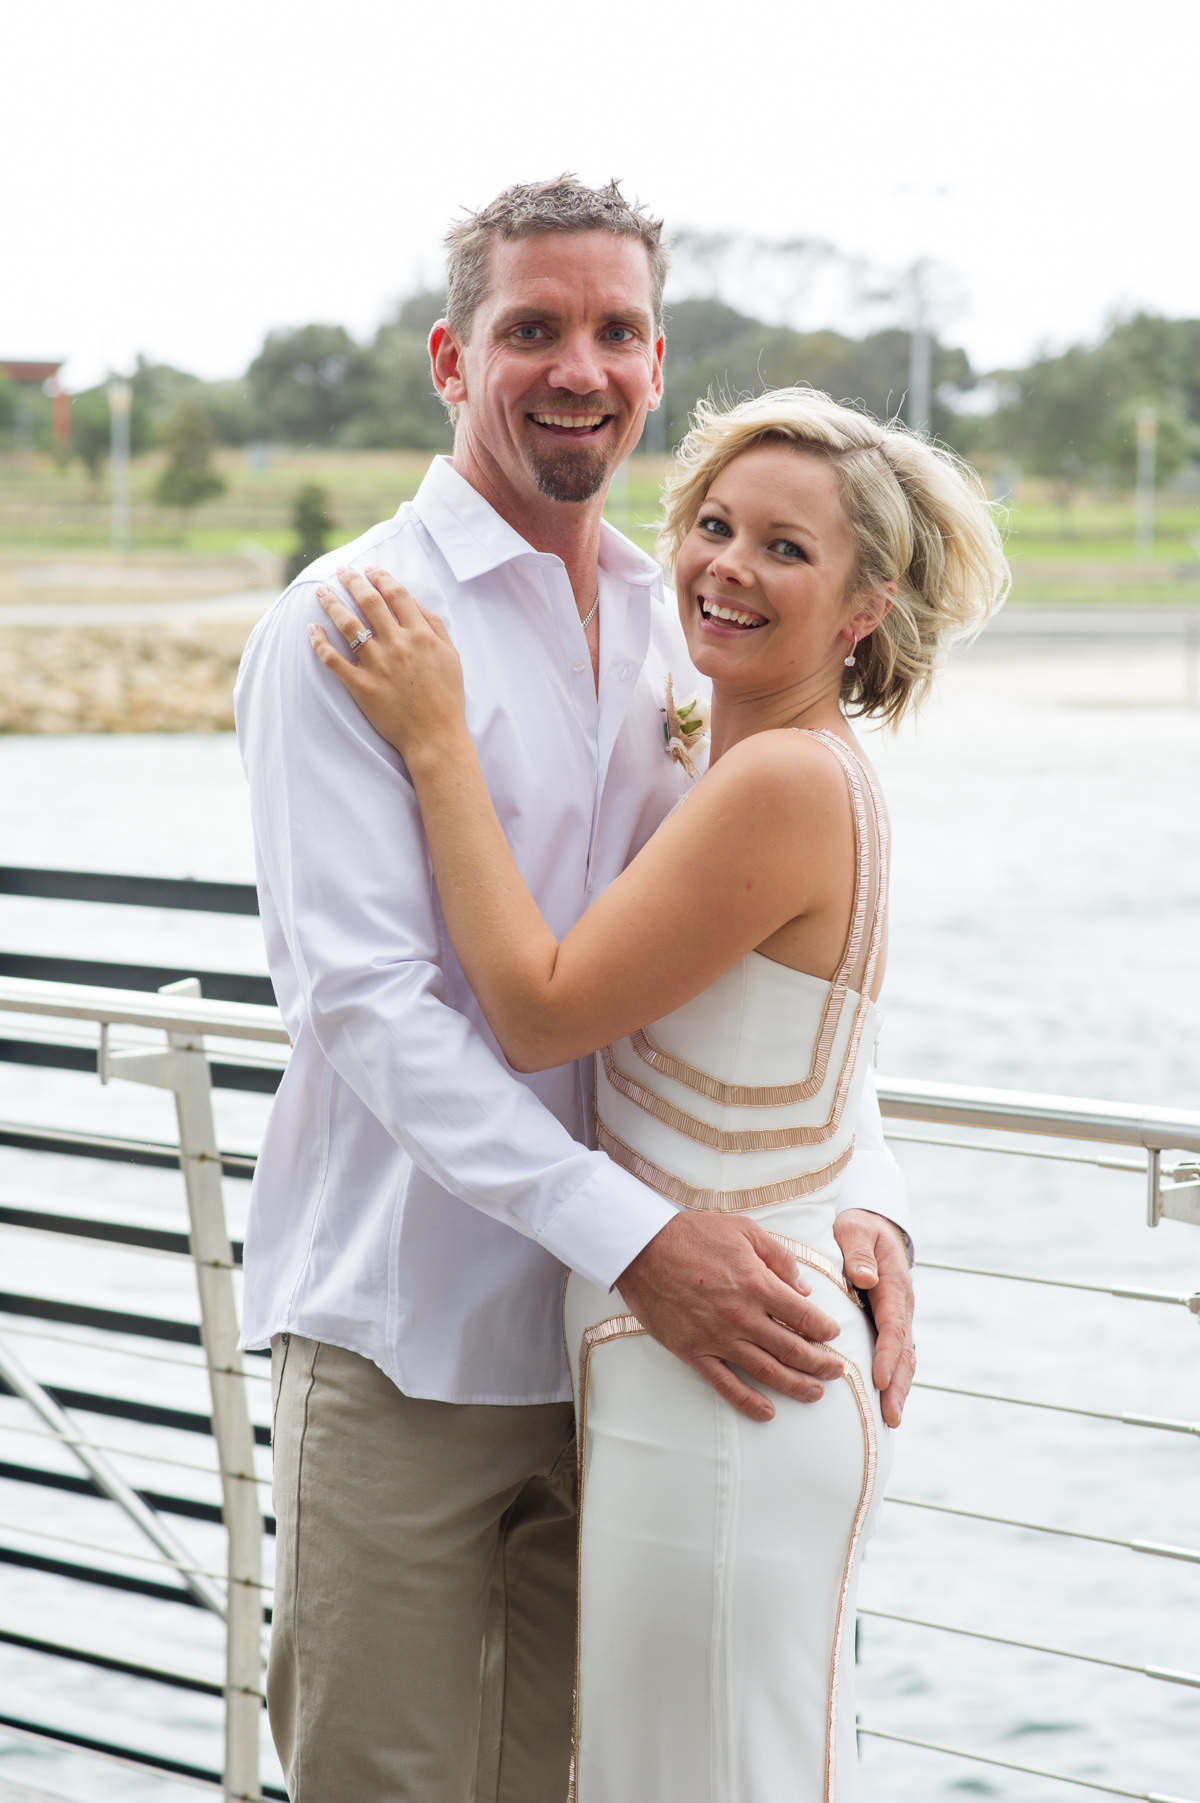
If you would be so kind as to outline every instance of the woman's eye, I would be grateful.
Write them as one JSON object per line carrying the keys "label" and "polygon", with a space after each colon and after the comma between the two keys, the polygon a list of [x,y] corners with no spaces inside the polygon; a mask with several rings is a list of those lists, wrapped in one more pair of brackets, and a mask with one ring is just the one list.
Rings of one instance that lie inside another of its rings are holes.
{"label": "woman's eye", "polygon": [[700,531],[712,536],[725,537],[731,536],[730,528],[725,521],[716,516],[706,516],[698,520],[697,525]]}
{"label": "woman's eye", "polygon": [[778,539],[769,544],[768,549],[790,560],[805,560],[805,552],[796,542],[785,539]]}

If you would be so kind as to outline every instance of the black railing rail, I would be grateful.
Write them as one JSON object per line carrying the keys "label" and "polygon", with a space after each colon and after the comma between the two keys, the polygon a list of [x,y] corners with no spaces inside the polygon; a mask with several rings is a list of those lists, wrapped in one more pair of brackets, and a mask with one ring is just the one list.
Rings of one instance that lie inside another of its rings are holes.
{"label": "black railing rail", "polygon": [[[0,865],[0,896],[249,916],[259,914],[253,885]],[[198,977],[206,999],[274,1006],[274,990],[266,975],[0,950],[0,976],[152,993],[183,978]],[[202,1336],[196,1323],[4,1289],[0,1294],[0,1334],[6,1318],[84,1331],[79,1343],[84,1348],[120,1345],[108,1335],[200,1348]],[[61,1207],[20,1206],[6,1199],[0,1206],[0,1227],[176,1257],[190,1255],[188,1233],[78,1215]],[[0,1147],[179,1170],[180,1150],[170,1143],[86,1133],[16,1122],[0,1122]],[[111,1568],[102,1555],[60,1559],[18,1544],[0,1544],[0,1565],[192,1608],[199,1600],[185,1584]],[[130,1678],[223,1699],[223,1684],[62,1641],[20,1633],[15,1624],[0,1624],[0,1642],[26,1653],[121,1673]],[[80,1419],[104,1417],[203,1436],[213,1433],[210,1415],[123,1395],[46,1384],[46,1396]],[[0,1727],[61,1747],[73,1747],[146,1772],[184,1777],[219,1791],[221,1774],[143,1749],[90,1738],[47,1723],[3,1715]],[[97,1047],[57,1040],[11,1028],[0,1039],[0,1063],[97,1074]],[[102,1501],[104,1493],[92,1478],[77,1471],[49,1469],[18,1454],[0,1462],[0,1480]],[[281,1078],[279,1067],[228,1058],[209,1062],[214,1088],[271,1094]],[[136,1492],[142,1503],[156,1513],[217,1525],[225,1518],[219,1502],[147,1489]],[[255,1168],[253,1153],[222,1153],[224,1175],[246,1180]],[[270,1429],[257,1423],[253,1437],[257,1447],[270,1446]],[[284,1791],[263,1785],[261,1796],[284,1799]],[[233,1242],[233,1258],[240,1267],[243,1247]],[[273,1535],[276,1522],[266,1515],[264,1529]],[[1,1379],[0,1394],[13,1394]]]}
{"label": "black railing rail", "polygon": [[179,966],[158,966],[6,952],[0,951],[0,976],[152,992],[190,976],[199,977],[205,999],[274,1006],[277,1000],[269,977],[250,973],[226,972]]}
{"label": "black railing rail", "polygon": [[253,884],[108,873],[0,865],[0,894],[33,898],[91,902],[236,915],[257,915],[259,911],[257,891]]}

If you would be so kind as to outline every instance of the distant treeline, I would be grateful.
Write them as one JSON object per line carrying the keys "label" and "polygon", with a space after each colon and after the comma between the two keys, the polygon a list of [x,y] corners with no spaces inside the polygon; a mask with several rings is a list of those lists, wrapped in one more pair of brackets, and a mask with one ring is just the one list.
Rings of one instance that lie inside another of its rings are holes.
{"label": "distant treeline", "polygon": [[[1133,476],[1137,414],[1152,405],[1158,420],[1158,473],[1163,480],[1200,457],[1200,322],[1139,314],[1113,323],[1100,343],[1043,355],[1022,369],[976,372],[963,349],[933,343],[933,432],[963,453],[1071,484],[1087,479],[1124,487]],[[317,324],[272,332],[240,379],[209,383],[172,368],[140,361],[132,375],[134,451],[161,444],[181,406],[202,402],[220,441],[232,446],[253,443],[429,450],[448,449],[451,433],[429,378],[426,338],[444,297],[424,291],[406,299],[365,345],[340,326]],[[854,338],[831,330],[805,333],[755,320],[716,298],[678,301],[669,309],[666,393],[662,428],[667,448],[679,441],[697,396],[709,392],[734,397],[777,385],[807,383],[885,416],[902,410],[908,378],[910,334],[894,327]],[[97,473],[108,452],[109,418],[105,384],[74,397],[71,451]],[[14,443],[16,408],[12,386],[0,381],[0,445]],[[36,395],[33,425],[36,444],[51,449],[49,402]]]}

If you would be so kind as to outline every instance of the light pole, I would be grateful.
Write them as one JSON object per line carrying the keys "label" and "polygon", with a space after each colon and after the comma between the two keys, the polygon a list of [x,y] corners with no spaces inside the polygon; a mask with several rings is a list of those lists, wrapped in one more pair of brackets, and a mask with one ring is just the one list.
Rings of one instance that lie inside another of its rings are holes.
{"label": "light pole", "polygon": [[1136,551],[1139,558],[1151,559],[1153,555],[1155,512],[1157,416],[1154,407],[1146,406],[1138,411],[1136,431]]}
{"label": "light pole", "polygon": [[928,436],[931,429],[931,341],[927,322],[925,298],[925,262],[917,261],[911,269],[912,314],[906,423],[911,431]]}
{"label": "light pole", "polygon": [[130,547],[130,431],[131,391],[128,382],[113,378],[108,387],[110,414],[110,483],[111,505],[111,544],[114,551],[127,551]]}

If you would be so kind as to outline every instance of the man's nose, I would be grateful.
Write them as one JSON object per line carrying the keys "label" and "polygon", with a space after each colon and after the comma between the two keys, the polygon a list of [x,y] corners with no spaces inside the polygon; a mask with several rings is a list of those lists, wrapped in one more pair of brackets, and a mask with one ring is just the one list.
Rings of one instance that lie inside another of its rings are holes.
{"label": "man's nose", "polygon": [[581,332],[564,336],[556,346],[556,355],[546,373],[551,385],[580,394],[598,391],[608,386],[607,374],[597,347],[590,334]]}

